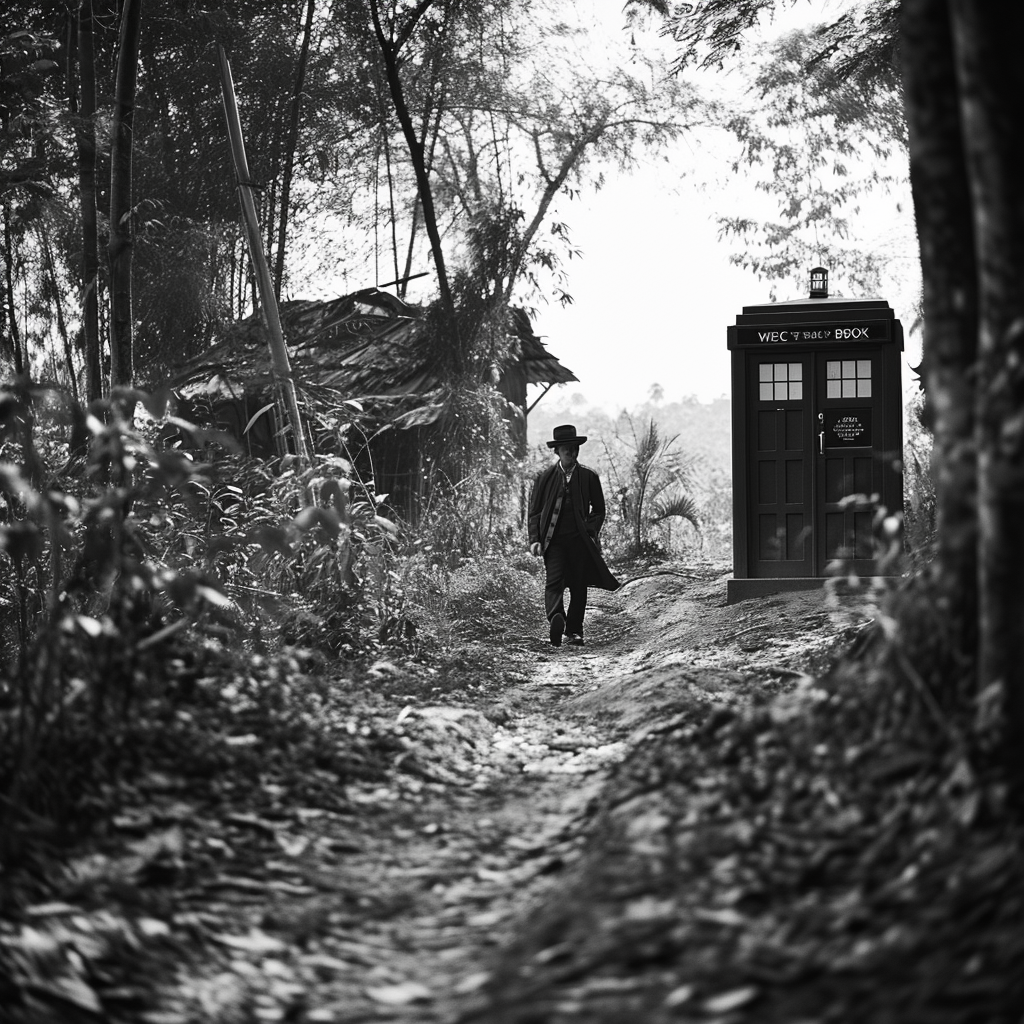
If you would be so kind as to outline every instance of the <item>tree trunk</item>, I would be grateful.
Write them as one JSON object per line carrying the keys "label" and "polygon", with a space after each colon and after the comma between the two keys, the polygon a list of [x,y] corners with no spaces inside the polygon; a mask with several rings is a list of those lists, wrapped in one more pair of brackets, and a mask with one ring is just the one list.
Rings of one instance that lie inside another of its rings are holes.
{"label": "tree trunk", "polygon": [[75,369],[72,349],[63,310],[63,302],[60,285],[57,278],[55,262],[47,228],[45,221],[40,221],[39,233],[45,271],[49,280],[52,291],[58,331],[62,343],[65,369],[67,373],[73,400],[77,403],[79,399],[77,375]]}
{"label": "tree trunk", "polygon": [[289,128],[286,142],[285,163],[283,171],[280,202],[280,218],[274,276],[274,296],[279,300],[284,272],[291,186],[300,124],[301,102],[304,87],[315,5],[315,0],[308,0],[294,91],[291,102]]}
{"label": "tree trunk", "polygon": [[902,5],[903,77],[909,136],[910,173],[921,254],[924,316],[923,374],[929,416],[934,435],[933,474],[936,492],[938,590],[950,613],[955,648],[973,665],[976,644],[977,574],[977,508],[973,374],[977,353],[977,278],[968,174],[963,159],[963,140],[948,0],[905,0]]}
{"label": "tree trunk", "polygon": [[[406,300],[408,285],[408,281],[414,277],[424,275],[413,275],[412,266],[420,212],[420,205],[418,197],[412,208],[412,217],[409,235],[404,272],[401,276],[401,283],[398,290],[398,294],[401,299]],[[435,149],[438,138],[441,115],[442,111],[438,109],[432,128],[429,121],[429,111],[424,111],[421,142],[426,147],[428,130],[431,130],[429,151],[427,155],[428,167],[433,165]]]}
{"label": "tree trunk", "polygon": [[1024,162],[1024,70],[1017,52],[1024,30],[1024,10],[1017,5],[1004,7],[954,0],[951,4],[956,42],[965,146],[972,188],[980,304],[979,356],[975,381],[978,464],[979,581],[979,683],[983,688],[998,682],[1004,687],[1009,732],[1007,750],[1013,752],[1017,777],[1024,780],[1024,596],[1024,425],[1024,205],[1021,200],[1020,172]]}
{"label": "tree trunk", "polygon": [[10,227],[11,207],[6,201],[3,205],[4,256],[4,284],[6,319],[9,326],[9,338],[15,374],[19,376],[24,372],[25,366],[17,320],[17,311],[14,294],[15,261]]}
{"label": "tree trunk", "polygon": [[132,138],[141,28],[141,0],[125,0],[122,10],[117,64],[114,115],[112,131],[110,215],[108,253],[110,272],[111,311],[111,387],[131,387],[133,382],[132,265],[133,246],[132,203]]}
{"label": "tree trunk", "polygon": [[[269,132],[268,150],[273,149],[273,154],[267,186],[264,190],[262,217],[261,223],[266,224],[267,235],[263,243],[265,253],[269,257],[274,248],[274,243],[277,200],[278,177],[281,172],[280,145],[273,131]],[[276,116],[271,118],[276,122]],[[277,292],[275,287],[275,297]]]}
{"label": "tree trunk", "polygon": [[[451,342],[448,351],[452,361],[452,369],[456,375],[462,371],[465,361],[460,342],[453,295],[448,280],[429,176],[430,172],[425,156],[425,148],[417,136],[405,96],[399,70],[399,44],[385,34],[380,17],[379,0],[371,0],[369,5],[378,44],[383,60],[390,93],[409,153],[415,174],[424,224],[430,243],[437,275],[441,306]],[[420,9],[425,9],[427,5],[421,3]]]}
{"label": "tree trunk", "polygon": [[101,352],[98,308],[99,270],[96,190],[96,154],[95,127],[96,99],[93,12],[92,0],[84,0],[78,12],[78,59],[79,103],[76,137],[78,160],[79,194],[82,224],[82,260],[81,275],[83,330],[86,374],[86,402],[93,402],[102,396]]}

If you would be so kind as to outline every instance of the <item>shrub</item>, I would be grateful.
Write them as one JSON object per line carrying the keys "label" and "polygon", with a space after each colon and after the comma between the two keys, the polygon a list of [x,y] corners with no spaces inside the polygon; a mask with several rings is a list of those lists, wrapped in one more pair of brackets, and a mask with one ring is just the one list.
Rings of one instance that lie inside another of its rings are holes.
{"label": "shrub", "polygon": [[165,447],[154,419],[137,426],[123,420],[121,410],[142,401],[157,420],[166,414],[166,402],[135,391],[114,392],[110,400],[73,412],[88,440],[86,455],[59,464],[57,445],[36,442],[35,394],[25,387],[0,390],[0,600],[7,611],[0,655],[6,681],[0,689],[0,820],[20,805],[68,809],[86,787],[118,770],[135,713],[148,702],[163,699],[180,677],[172,668],[203,633],[230,640],[235,649],[270,636],[337,653],[356,654],[402,636],[403,595],[396,586],[397,526],[378,515],[376,499],[348,477],[345,460],[323,459],[308,468],[282,464],[277,472],[240,458],[226,437],[176,420],[191,449]]}
{"label": "shrub", "polygon": [[689,524],[701,545],[702,510],[695,498],[699,465],[697,459],[677,446],[678,436],[663,438],[656,423],[653,419],[638,433],[632,418],[623,414],[630,434],[617,431],[611,443],[605,440],[602,444],[609,471],[605,483],[608,523],[605,538],[609,555],[630,558],[645,556],[663,557],[673,549],[672,524],[679,520]]}
{"label": "shrub", "polygon": [[481,634],[493,637],[519,630],[537,614],[538,600],[537,562],[528,555],[512,560],[502,555],[494,554],[467,560],[453,569],[433,562],[422,556],[405,562],[404,587],[410,595],[409,614],[420,632],[435,639],[441,646],[454,647],[459,639]]}
{"label": "shrub", "polygon": [[936,525],[936,497],[931,472],[932,437],[922,421],[924,398],[923,393],[919,393],[909,404],[907,410],[907,435],[904,442],[904,481],[905,485],[904,506],[905,540],[908,555],[916,566],[925,565],[930,559],[933,551]]}

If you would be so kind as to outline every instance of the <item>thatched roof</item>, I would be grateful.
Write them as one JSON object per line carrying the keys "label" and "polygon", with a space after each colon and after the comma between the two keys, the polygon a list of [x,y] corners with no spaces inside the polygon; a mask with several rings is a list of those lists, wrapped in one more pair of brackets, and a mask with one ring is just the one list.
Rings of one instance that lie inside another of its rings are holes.
{"label": "thatched roof", "polygon": [[[426,324],[423,307],[410,305],[388,293],[369,288],[329,301],[294,300],[280,304],[280,316],[298,389],[311,397],[369,401],[376,399],[415,399],[398,405],[420,407],[443,383],[426,345]],[[274,382],[262,318],[252,316],[229,327],[219,342],[182,366],[170,381],[173,389],[188,397],[237,398],[265,393]],[[510,312],[509,333],[518,340],[526,383],[549,384],[576,381],[576,376],[549,353],[521,310]]]}

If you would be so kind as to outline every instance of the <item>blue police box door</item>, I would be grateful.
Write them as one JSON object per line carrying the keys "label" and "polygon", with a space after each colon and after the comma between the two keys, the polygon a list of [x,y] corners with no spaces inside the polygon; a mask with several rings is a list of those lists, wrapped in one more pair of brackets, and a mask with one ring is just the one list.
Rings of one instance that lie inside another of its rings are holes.
{"label": "blue police box door", "polygon": [[884,435],[880,348],[838,348],[825,352],[778,351],[758,352],[749,364],[748,392],[754,399],[748,439],[748,487],[751,498],[748,541],[750,576],[757,578],[822,576],[837,558],[858,574],[872,573],[872,522],[880,501],[882,467],[887,454],[880,448]]}
{"label": "blue police box door", "polygon": [[812,512],[812,450],[814,354],[772,351],[751,359],[748,391],[754,398],[748,445],[748,488],[751,496],[749,526],[750,575],[756,577],[801,577],[814,575],[814,554]]}
{"label": "blue police box door", "polygon": [[824,572],[835,559],[862,576],[873,571],[873,521],[881,502],[884,467],[893,454],[885,451],[883,441],[885,437],[881,349],[856,349],[816,354],[815,408],[816,476],[816,558],[819,574]]}

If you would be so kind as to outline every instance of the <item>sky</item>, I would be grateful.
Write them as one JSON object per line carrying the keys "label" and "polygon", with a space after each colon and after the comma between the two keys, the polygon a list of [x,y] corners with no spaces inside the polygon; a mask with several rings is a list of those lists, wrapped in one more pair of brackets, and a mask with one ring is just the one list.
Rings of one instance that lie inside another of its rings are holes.
{"label": "sky", "polygon": [[566,395],[578,392],[594,404],[606,408],[642,404],[654,383],[660,384],[668,402],[693,394],[706,403],[730,392],[730,362],[725,331],[743,305],[769,300],[769,284],[728,262],[728,248],[718,241],[713,215],[716,207],[693,181],[672,182],[673,168],[644,166],[628,178],[617,177],[600,192],[566,211],[574,243],[583,255],[568,266],[573,304],[540,306],[533,325],[553,354],[580,378],[580,385],[566,385]]}
{"label": "sky", "polygon": [[[560,389],[567,399],[575,393],[612,413],[644,403],[654,383],[662,386],[666,402],[694,395],[705,403],[730,393],[730,355],[726,346],[726,329],[745,305],[771,301],[772,283],[729,263],[730,243],[719,239],[715,216],[744,211],[755,198],[752,181],[728,174],[733,148],[720,137],[694,135],[679,142],[667,162],[647,163],[628,175],[614,174],[604,188],[568,205],[561,212],[583,257],[568,263],[571,306],[540,305],[533,325],[550,349],[581,381]],[[866,246],[884,246],[893,256],[883,294],[903,323],[908,339],[904,363],[904,391],[915,388],[909,368],[920,359],[919,339],[909,335],[918,291],[916,241],[907,193],[869,200],[858,225]],[[851,5],[840,0],[822,0],[791,7],[766,33],[804,26]],[[740,76],[716,74],[714,86],[726,95],[742,91]],[[806,297],[806,282],[776,285],[778,300]],[[606,31],[621,32],[621,18],[617,13],[606,21]]]}
{"label": "sky", "polygon": [[[580,385],[565,385],[565,396],[578,392],[593,404],[612,411],[644,403],[653,384],[661,384],[667,402],[693,395],[707,403],[730,392],[730,354],[726,346],[726,330],[746,305],[770,302],[772,284],[729,262],[730,244],[719,239],[715,216],[734,210],[742,184],[730,189],[702,188],[699,178],[683,176],[671,165],[643,167],[628,177],[618,177],[600,191],[565,211],[574,242],[584,256],[569,263],[571,306],[541,305],[533,323],[551,352],[580,378]],[[915,243],[909,223],[896,243],[906,252],[882,297],[888,301],[908,331],[913,322]],[[811,267],[807,267],[808,282],[775,284],[779,300],[805,298]],[[907,338],[904,384],[913,380],[909,368],[920,356],[917,336]],[[879,213],[874,223],[864,224],[868,243],[888,230]]]}
{"label": "sky", "polygon": [[[752,178],[729,171],[737,145],[720,130],[685,135],[664,155],[648,160],[627,174],[605,167],[606,184],[552,210],[569,227],[571,242],[583,257],[564,262],[572,305],[527,301],[536,308],[532,325],[553,354],[579,378],[579,384],[559,386],[555,395],[566,401],[578,396],[611,414],[643,404],[656,383],[669,403],[692,396],[706,403],[729,394],[731,383],[726,330],[745,305],[770,302],[773,284],[779,300],[805,297],[811,266],[802,282],[767,282],[730,263],[732,243],[718,239],[717,215],[768,216],[775,213],[755,191]],[[919,269],[908,188],[903,195],[869,197],[857,226],[863,248],[891,253],[890,272],[880,296],[890,302],[908,335],[904,364],[904,392],[909,395],[916,387],[910,368],[920,360],[920,340],[909,333],[919,292]],[[594,38],[580,60],[629,60],[621,0],[552,0],[556,9],[572,6],[574,20],[591,19]],[[834,17],[852,5],[851,0],[808,0],[780,8],[773,22],[764,26],[762,39]],[[745,86],[738,68],[695,78],[702,88],[724,98],[742,96]],[[345,279],[320,282],[322,296],[335,295],[371,282]],[[638,48],[675,46],[652,31],[635,35]],[[433,286],[433,277],[412,284],[410,300],[424,302]],[[528,401],[532,402],[543,389],[531,387]],[[744,50],[748,66],[754,58]]]}

